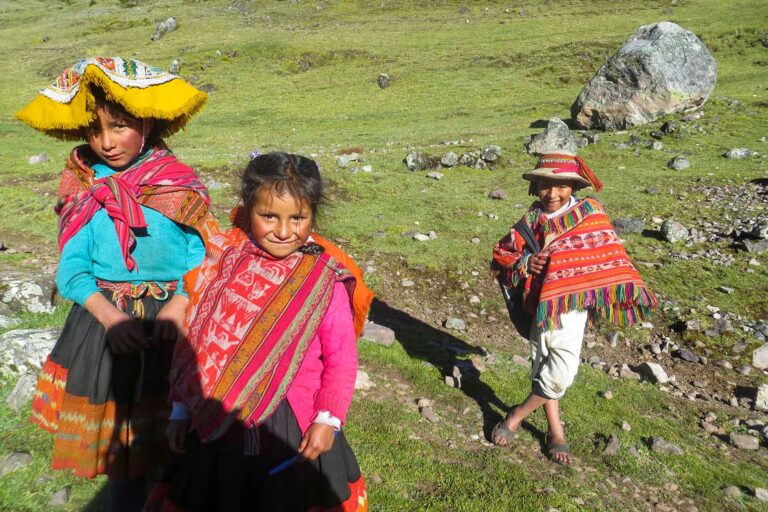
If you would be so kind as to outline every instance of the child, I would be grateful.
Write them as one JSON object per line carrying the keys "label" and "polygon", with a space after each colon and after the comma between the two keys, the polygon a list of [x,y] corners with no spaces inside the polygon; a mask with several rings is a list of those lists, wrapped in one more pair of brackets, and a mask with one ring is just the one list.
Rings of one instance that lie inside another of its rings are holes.
{"label": "child", "polygon": [[304,157],[279,152],[254,157],[242,177],[241,195],[248,227],[236,227],[210,238],[206,260],[184,279],[191,297],[184,328],[188,339],[176,345],[171,370],[171,398],[174,408],[167,436],[172,450],[183,455],[171,484],[166,510],[367,511],[364,480],[341,428],[353,395],[357,364],[355,321],[359,327],[372,297],[360,280],[357,284],[365,293],[355,306],[355,320],[351,306],[355,281],[349,271],[314,243],[311,229],[323,196],[321,178],[316,163]]}
{"label": "child", "polygon": [[205,103],[206,95],[175,76],[131,59],[99,58],[76,62],[16,115],[19,119],[48,135],[65,139],[85,139],[86,144],[74,148],[65,164],[59,188],[59,246],[62,253],[55,283],[61,295],[74,302],[61,334],[43,368],[33,400],[32,421],[55,434],[52,469],[72,469],[76,475],[91,478],[103,473],[109,476],[109,500],[111,509],[140,510],[146,487],[145,476],[162,462],[165,450],[167,378],[174,342],[188,300],[178,284],[183,274],[201,262],[204,256],[203,239],[211,223],[208,192],[192,169],[178,162],[160,138],[178,131]]}
{"label": "child", "polygon": [[509,288],[522,288],[524,304],[534,316],[530,336],[532,364],[532,391],[524,402],[514,407],[492,431],[492,443],[508,447],[517,436],[516,432],[524,419],[540,406],[544,407],[549,427],[546,437],[547,453],[553,461],[563,464],[571,463],[570,450],[559,418],[559,401],[573,381],[578,369],[582,341],[588,317],[604,317],[619,325],[630,325],[647,317],[658,301],[646,287],[628,257],[601,204],[593,198],[577,199],[573,192],[589,186],[598,192],[603,186],[580,157],[564,151],[541,156],[534,170],[523,174],[523,178],[530,181],[529,194],[539,196],[522,219],[532,230],[541,249],[538,254],[529,247],[521,234],[514,229],[494,246],[493,265],[502,271],[502,284]]}

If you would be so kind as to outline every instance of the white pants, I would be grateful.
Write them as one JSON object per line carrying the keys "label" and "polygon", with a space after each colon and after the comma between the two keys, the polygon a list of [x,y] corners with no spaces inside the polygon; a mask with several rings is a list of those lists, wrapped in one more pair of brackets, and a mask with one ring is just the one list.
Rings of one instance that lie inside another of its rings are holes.
{"label": "white pants", "polygon": [[543,331],[534,325],[531,329],[530,343],[532,366],[532,387],[533,393],[548,399],[560,399],[568,388],[573,382],[577,373],[580,361],[580,354],[588,315],[588,311],[572,311],[560,315],[561,329]]}

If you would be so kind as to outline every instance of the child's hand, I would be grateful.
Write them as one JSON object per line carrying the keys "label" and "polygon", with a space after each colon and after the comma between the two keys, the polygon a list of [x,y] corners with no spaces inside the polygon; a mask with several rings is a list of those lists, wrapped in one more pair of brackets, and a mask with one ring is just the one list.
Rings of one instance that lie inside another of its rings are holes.
{"label": "child's hand", "polygon": [[171,452],[178,454],[182,454],[186,452],[186,442],[189,425],[189,420],[171,420],[166,430],[166,434]]}
{"label": "child's hand", "polygon": [[180,334],[188,298],[181,295],[174,295],[162,308],[156,316],[154,324],[153,339],[159,342],[175,342]]}
{"label": "child's hand", "polygon": [[123,312],[115,308],[115,312],[104,324],[106,332],[106,339],[112,352],[116,354],[125,354],[145,348],[147,344],[144,330],[140,322]]}
{"label": "child's hand", "polygon": [[305,460],[313,461],[320,455],[330,450],[333,446],[334,434],[334,428],[329,425],[318,423],[313,423],[308,429],[302,438],[298,449],[300,457]]}
{"label": "child's hand", "polygon": [[529,257],[528,262],[528,266],[527,270],[529,274],[537,275],[542,272],[547,263],[547,256],[543,255],[539,253],[540,254],[533,254]]}

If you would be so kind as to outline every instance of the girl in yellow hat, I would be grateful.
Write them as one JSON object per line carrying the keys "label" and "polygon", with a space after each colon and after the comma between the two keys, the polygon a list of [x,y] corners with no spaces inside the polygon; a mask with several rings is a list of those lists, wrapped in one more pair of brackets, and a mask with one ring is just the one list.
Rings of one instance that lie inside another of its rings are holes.
{"label": "girl in yellow hat", "polygon": [[146,475],[161,465],[167,452],[164,433],[169,412],[166,403],[169,362],[187,301],[180,284],[183,274],[203,261],[205,236],[213,226],[208,192],[193,170],[176,159],[160,138],[178,131],[205,103],[207,95],[175,76],[132,59],[97,58],[80,61],[64,70],[53,84],[40,91],[33,101],[16,114],[19,119],[53,138],[86,140],[72,151],[62,171],[58,202],[60,262],[55,280],[61,295],[74,303],[60,336],[41,372],[33,402],[31,420],[55,435],[52,462],[53,469],[72,469],[76,475],[91,478],[99,474],[108,474],[110,510],[139,510],[145,501]]}
{"label": "girl in yellow hat", "polygon": [[[493,264],[499,272],[499,278],[512,319],[521,334],[530,340],[532,390],[526,399],[515,407],[495,426],[491,435],[493,444],[508,446],[514,442],[518,429],[525,417],[540,407],[544,408],[549,427],[546,437],[547,455],[556,463],[567,464],[571,462],[571,454],[560,419],[559,402],[575,379],[584,334],[588,319],[602,317],[618,325],[631,325],[647,317],[658,301],[646,287],[613,229],[602,205],[594,198],[577,198],[575,192],[586,187],[599,191],[603,185],[579,156],[562,151],[541,155],[535,169],[522,174],[530,183],[529,193],[538,198],[525,215],[493,249]],[[519,319],[521,314],[532,318],[526,331]]]}

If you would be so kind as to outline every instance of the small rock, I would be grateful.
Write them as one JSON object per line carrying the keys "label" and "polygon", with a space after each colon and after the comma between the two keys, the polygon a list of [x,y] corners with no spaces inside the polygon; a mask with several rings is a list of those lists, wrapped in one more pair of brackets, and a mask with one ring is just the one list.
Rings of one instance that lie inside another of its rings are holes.
{"label": "small rock", "polygon": [[667,167],[674,170],[679,171],[684,170],[690,167],[690,163],[686,157],[680,156],[676,156],[671,160],[667,163]]}
{"label": "small rock", "polygon": [[612,391],[608,390],[606,390],[601,393],[601,394],[603,398],[607,400],[611,400],[613,398],[613,394]]}
{"label": "small rock", "polygon": [[378,485],[382,483],[383,479],[380,475],[376,474],[372,474],[367,480],[368,480],[368,482],[374,485]]}
{"label": "small rock", "polygon": [[704,421],[710,423],[714,422],[717,418],[717,414],[712,411],[708,411],[703,418]]}
{"label": "small rock", "polygon": [[739,498],[742,494],[742,493],[739,487],[735,486],[728,486],[723,490],[723,494],[727,497],[732,498]]}
{"label": "small rock", "polygon": [[437,423],[440,419],[430,406],[425,406],[420,408],[421,417],[432,423]]}
{"label": "small rock", "polygon": [[762,253],[768,251],[768,240],[759,240],[755,241],[749,240],[745,240],[741,242],[748,253],[757,254]]}
{"label": "small rock", "polygon": [[605,448],[603,452],[604,455],[610,455],[608,456],[615,455],[619,450],[621,445],[619,438],[615,434],[611,434],[608,440]]}
{"label": "small rock", "polygon": [[444,176],[444,174],[440,172],[434,171],[427,174],[427,177],[431,179],[437,180],[441,180]]}
{"label": "small rock", "polygon": [[449,386],[449,387],[456,388],[460,387],[458,384],[457,380],[455,379],[451,376],[445,376],[444,379],[445,384]]}
{"label": "small rock", "polygon": [[163,37],[164,35],[173,31],[178,28],[178,24],[175,18],[171,17],[166,20],[157,24],[155,32],[151,38],[152,41],[156,41]]}
{"label": "small rock", "polygon": [[451,152],[447,152],[441,159],[441,164],[445,167],[455,167],[458,163],[458,157],[455,153]]}
{"label": "small rock", "polygon": [[756,391],[755,396],[755,409],[759,411],[768,412],[768,383],[764,383],[759,385]]}
{"label": "small rock", "polygon": [[768,369],[768,342],[757,349],[752,353],[752,366],[761,370]]}
{"label": "small rock", "polygon": [[433,240],[437,238],[437,235],[435,231],[429,231],[427,235],[430,240]]}
{"label": "small rock", "polygon": [[386,89],[389,85],[390,78],[388,74],[384,73],[380,73],[377,78],[377,83],[381,90],[382,89]]}
{"label": "small rock", "polygon": [[624,421],[622,421],[621,426],[622,430],[625,431],[631,431],[631,426],[628,422]]}
{"label": "small rock", "polygon": [[389,328],[370,321],[364,326],[364,331],[361,337],[374,343],[389,347],[395,342],[395,331]]}
{"label": "small rock", "polygon": [[375,385],[370,379],[368,375],[365,371],[357,369],[357,371],[355,384],[354,387],[355,390],[360,390],[364,391],[369,389],[375,386]]}
{"label": "small rock", "polygon": [[722,429],[712,423],[709,423],[704,420],[701,420],[700,424],[701,428],[711,435],[719,434],[720,433]]}
{"label": "small rock", "polygon": [[768,502],[768,489],[757,487],[754,491],[754,495],[757,500],[763,502]]}
{"label": "small rock", "polygon": [[452,317],[449,317],[444,324],[447,329],[460,330],[466,330],[466,325],[464,321],[460,319]]}
{"label": "small rock", "polygon": [[698,356],[688,349],[682,348],[676,351],[674,355],[679,358],[685,361],[690,362],[698,362]]}
{"label": "small rock", "polygon": [[59,507],[65,505],[69,502],[70,496],[70,486],[66,486],[52,493],[51,497],[48,503],[48,506],[53,507]]}
{"label": "small rock", "polygon": [[757,155],[757,153],[753,151],[746,148],[735,148],[727,151],[723,156],[728,159],[745,159]]}
{"label": "small rock", "polygon": [[645,362],[637,367],[638,372],[646,379],[653,383],[664,384],[668,382],[669,378],[663,368],[657,363],[649,362]]}
{"label": "small rock", "polygon": [[34,155],[30,157],[29,156],[28,163],[31,164],[35,164],[44,163],[49,161],[48,157],[46,153],[39,153],[41,154]]}
{"label": "small rock", "polygon": [[608,334],[608,341],[611,348],[616,348],[618,345],[618,341],[620,337],[621,333],[618,331],[612,331],[612,332]]}
{"label": "small rock", "polygon": [[179,59],[173,59],[170,64],[169,67],[169,73],[173,74],[177,74],[181,71],[180,70],[181,63]]}
{"label": "small rock", "polygon": [[756,437],[746,434],[731,433],[729,438],[731,445],[744,450],[759,450],[759,441]]}
{"label": "small rock", "polygon": [[415,233],[412,238],[420,242],[428,241],[431,239],[428,235],[420,233]]}
{"label": "small rock", "polygon": [[512,358],[513,363],[519,366],[526,368],[531,368],[531,363],[528,359],[517,354],[515,354]]}
{"label": "small rock", "polygon": [[469,298],[470,305],[471,304],[479,304],[481,301],[480,297],[479,297],[476,295],[471,295]]}
{"label": "small rock", "polygon": [[716,290],[729,295],[733,293],[735,291],[733,288],[725,286],[718,286],[716,289]]}
{"label": "small rock", "polygon": [[410,171],[417,171],[440,168],[440,160],[434,157],[429,156],[415,151],[410,151],[403,160]]}
{"label": "small rock", "polygon": [[505,190],[501,189],[496,189],[490,192],[489,191],[488,197],[492,199],[501,200],[507,199],[507,193]]}
{"label": "small rock", "polygon": [[33,396],[37,380],[36,376],[27,372],[18,379],[13,389],[6,398],[5,401],[6,405],[18,414],[21,408],[31,400]]}
{"label": "small rock", "polygon": [[478,244],[481,243],[481,239],[476,237],[470,240],[470,242],[474,244]]}
{"label": "small rock", "polygon": [[689,236],[689,230],[680,223],[672,220],[665,220],[662,224],[660,229],[662,237],[667,241],[673,243],[686,240]]}
{"label": "small rock", "polygon": [[667,441],[660,437],[653,437],[651,440],[650,448],[652,452],[658,453],[662,453],[672,455],[683,455],[684,453],[682,449],[672,443]]}
{"label": "small rock", "polygon": [[748,365],[742,365],[735,368],[736,372],[742,375],[747,376],[751,373],[752,369],[752,367]]}
{"label": "small rock", "polygon": [[494,145],[489,145],[482,148],[480,155],[483,160],[487,162],[492,162],[496,161],[499,157],[501,153],[501,147]]}
{"label": "small rock", "polygon": [[626,364],[622,364],[621,368],[619,371],[619,377],[624,378],[636,380],[641,380],[641,375],[633,370]]}
{"label": "small rock", "polygon": [[617,233],[642,233],[645,228],[644,222],[639,219],[631,217],[618,217],[613,221],[613,225]]}
{"label": "small rock", "polygon": [[1,477],[11,472],[28,465],[32,462],[32,456],[27,452],[15,452],[8,455],[3,461],[2,465],[0,465],[0,477]]}
{"label": "small rock", "polygon": [[411,287],[415,286],[415,282],[409,279],[402,279],[400,284],[402,288],[403,287]]}
{"label": "small rock", "polygon": [[560,118],[552,118],[543,132],[534,136],[526,145],[526,149],[529,154],[540,154],[556,152],[561,150],[565,150],[571,153],[576,153],[578,148],[575,138],[566,124]]}
{"label": "small rock", "polygon": [[667,121],[662,124],[660,128],[662,133],[666,135],[672,135],[678,131],[678,124],[674,121]]}

